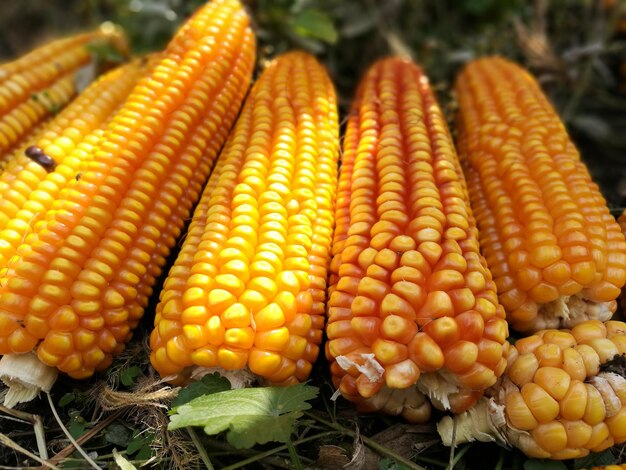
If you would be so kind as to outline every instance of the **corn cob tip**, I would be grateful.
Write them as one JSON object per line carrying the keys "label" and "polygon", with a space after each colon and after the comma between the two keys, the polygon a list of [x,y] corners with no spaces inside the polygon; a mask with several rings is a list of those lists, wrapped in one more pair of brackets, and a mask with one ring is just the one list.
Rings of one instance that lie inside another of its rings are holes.
{"label": "corn cob tip", "polygon": [[592,452],[599,452],[626,441],[626,323],[614,321],[605,322],[589,321],[568,330],[545,330],[517,341],[508,357],[508,368],[498,383],[486,392],[487,397],[468,412],[453,418],[444,418],[437,428],[446,446],[476,440],[495,440],[515,446],[531,457],[560,460],[583,457]]}
{"label": "corn cob tip", "polygon": [[11,354],[5,355],[0,358],[0,380],[9,388],[4,399],[4,406],[11,408],[18,404],[30,401],[36,397],[41,391],[45,392],[49,392],[55,382],[58,375],[57,369],[46,365],[41,362],[33,352],[25,354]]}

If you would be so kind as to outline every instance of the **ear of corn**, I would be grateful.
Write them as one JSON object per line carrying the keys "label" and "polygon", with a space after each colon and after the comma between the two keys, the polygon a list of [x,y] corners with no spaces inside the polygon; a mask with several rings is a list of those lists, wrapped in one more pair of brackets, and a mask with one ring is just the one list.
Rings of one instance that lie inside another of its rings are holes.
{"label": "ear of corn", "polygon": [[[567,459],[584,457],[591,452],[600,452],[614,445],[626,442],[626,323],[615,321],[601,322],[594,319],[580,323],[570,330],[542,330],[534,335],[517,341],[510,354],[507,370],[500,383],[488,392],[492,398],[485,399],[465,414],[456,417],[456,444],[473,440],[498,440],[515,445],[529,456],[536,458]],[[453,418],[446,417],[439,423],[438,429],[445,444],[450,446],[452,439]]]}
{"label": "ear of corn", "polygon": [[180,254],[171,270],[162,290],[151,337],[151,362],[161,375],[176,384],[215,370],[228,371],[247,370],[267,383],[288,384],[306,380],[317,357],[324,323],[325,293],[333,224],[333,202],[336,189],[338,156],[338,121],[334,89],[324,68],[309,54],[293,51],[277,58],[265,69],[253,88],[224,149],[196,210]]}
{"label": "ear of corn", "polygon": [[494,284],[479,252],[475,223],[470,210],[463,177],[445,121],[425,76],[415,64],[391,57],[373,65],[362,80],[349,117],[344,145],[338,196],[327,328],[327,352],[335,386],[347,398],[358,403],[361,410],[383,410],[417,422],[426,420],[430,412],[421,392],[428,394],[437,407],[460,412],[473,404],[504,370],[508,333],[503,311],[498,303]]}
{"label": "ear of corn", "polygon": [[[0,175],[0,267],[0,278],[10,269],[14,262],[13,258],[19,246],[36,227],[38,222],[45,219],[46,214],[63,189],[87,170],[95,149],[102,140],[106,126],[120,108],[139,79],[147,70],[142,61],[135,61],[106,74],[89,87],[54,119],[33,139],[17,150],[8,165]],[[43,164],[41,159],[50,162],[52,166]]]}
{"label": "ear of corn", "polygon": [[118,32],[95,31],[51,42],[11,62],[0,64],[0,165],[4,165],[12,153],[10,152],[30,130],[47,117],[54,114],[66,105],[80,87],[83,79],[85,67],[95,67],[94,58],[89,46],[105,43],[123,52],[127,45]]}
{"label": "ear of corn", "polygon": [[481,245],[497,286],[500,301],[507,312],[511,325],[520,332],[574,325],[586,319],[609,320],[616,307],[615,300],[626,280],[626,243],[598,188],[594,183],[559,118],[533,78],[519,66],[499,58],[487,58],[471,62],[459,76],[456,85],[459,107],[459,152],[466,174],[471,199],[481,238]]}
{"label": "ear of corn", "polygon": [[8,267],[0,284],[0,353],[11,355],[35,351],[41,363],[77,378],[87,377],[110,364],[113,355],[121,351],[141,316],[154,282],[175,242],[235,118],[248,87],[254,62],[254,39],[247,14],[237,0],[217,0],[202,7],[179,32],[147,77],[143,78],[111,121],[94,149],[82,177],[63,189],[24,243],[18,246],[14,263]]}

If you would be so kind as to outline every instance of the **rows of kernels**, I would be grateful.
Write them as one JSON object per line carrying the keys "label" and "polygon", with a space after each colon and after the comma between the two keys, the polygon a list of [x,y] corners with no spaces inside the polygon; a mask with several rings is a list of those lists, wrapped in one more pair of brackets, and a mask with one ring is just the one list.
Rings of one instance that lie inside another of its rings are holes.
{"label": "rows of kernels", "polygon": [[162,375],[178,375],[174,380],[183,380],[186,366],[240,369],[247,366],[254,373],[272,383],[287,383],[306,380],[317,354],[322,335],[326,276],[332,232],[332,203],[336,184],[338,128],[334,91],[326,72],[312,57],[302,53],[291,53],[278,58],[266,68],[251,92],[196,211],[180,254],[164,285],[151,338],[152,363]]}
{"label": "rows of kernels", "polygon": [[505,412],[509,425],[516,429],[530,433],[534,440],[524,451],[533,457],[562,459],[583,457],[590,452],[598,452],[618,443],[626,442],[626,432],[622,422],[626,417],[626,400],[622,380],[618,385],[612,378],[601,373],[600,367],[616,355],[626,354],[626,323],[612,321],[605,324],[598,321],[586,321],[569,330],[543,330],[532,336],[518,340],[515,345],[518,355],[508,366],[506,377],[520,390],[506,393],[504,400]]}
{"label": "rows of kernels", "polygon": [[[75,377],[85,377],[108,364],[113,354],[119,352],[141,313],[135,309],[139,283],[154,252],[166,257],[180,228],[165,224],[172,212],[180,210],[182,215],[174,224],[188,217],[183,196],[191,198],[198,179],[204,180],[218,149],[224,141],[245,93],[254,60],[254,43],[247,16],[237,1],[217,0],[203,7],[193,18],[181,52],[180,43],[168,48],[150,74],[139,82],[124,105],[110,123],[80,179],[64,189],[26,243],[17,249],[18,264],[10,271],[0,292],[0,308],[7,321],[5,333],[0,339],[2,353],[27,351],[38,343],[37,352],[41,360]],[[168,233],[167,243],[160,246],[156,243],[164,230]]]}
{"label": "rows of kernels", "polygon": [[498,288],[499,298],[515,328],[525,331],[536,329],[539,306],[562,297],[580,294],[594,302],[609,302],[615,299],[626,279],[626,245],[617,225],[612,220],[605,202],[574,147],[557,115],[531,76],[515,65],[497,57],[473,61],[458,78],[456,86],[460,109],[459,120],[459,151],[464,167],[484,252]]}
{"label": "rows of kernels", "polygon": [[37,140],[30,142],[40,148],[57,163],[55,170],[50,172],[24,154],[24,149],[20,148],[0,177],[0,267],[7,268],[20,243],[24,241],[30,230],[35,229],[37,222],[43,218],[64,187],[81,173],[103,136],[105,127],[116,111],[121,105],[144,72],[144,68],[137,63],[133,63],[120,68],[106,75],[93,84],[48,125],[47,129],[39,135]]}
{"label": "rows of kernels", "polygon": [[[54,41],[39,48],[12,62],[0,65],[0,152],[3,156],[34,125],[46,116],[51,115],[69,101],[75,92],[75,72],[91,60],[91,52],[87,46],[97,40],[107,40],[107,34],[94,32]],[[114,43],[118,38],[109,37]]]}
{"label": "rows of kernels", "polygon": [[498,304],[494,285],[479,253],[476,233],[459,167],[444,119],[424,76],[416,65],[397,59],[389,59],[377,63],[371,68],[362,82],[348,122],[341,171],[336,216],[337,223],[329,303],[327,355],[331,361],[341,355],[358,364],[364,364],[364,354],[372,353],[385,370],[384,376],[371,380],[354,367],[345,372],[336,362],[331,367],[334,383],[345,396],[355,401],[372,396],[385,385],[393,390],[413,387],[422,373],[446,369],[457,386],[480,391],[494,383],[505,367],[507,327],[502,309]]}
{"label": "rows of kernels", "polygon": [[28,132],[47,116],[53,115],[57,110],[63,108],[71,99],[75,93],[74,77],[70,74],[61,78],[46,89],[32,93],[28,99],[20,103],[0,117],[0,166],[4,167],[9,162],[17,145]]}

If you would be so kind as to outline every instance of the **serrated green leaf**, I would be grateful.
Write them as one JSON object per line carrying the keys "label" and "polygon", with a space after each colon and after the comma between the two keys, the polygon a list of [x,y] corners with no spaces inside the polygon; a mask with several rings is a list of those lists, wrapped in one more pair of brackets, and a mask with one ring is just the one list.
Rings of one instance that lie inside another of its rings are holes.
{"label": "serrated green leaf", "polygon": [[199,397],[177,408],[172,416],[168,429],[173,430],[189,426],[202,426],[207,434],[214,435],[226,430],[229,443],[238,448],[250,448],[257,444],[262,444],[272,441],[287,442],[292,434],[296,420],[301,416],[303,411],[312,408],[307,401],[317,397],[318,388],[303,384],[287,387],[271,387],[230,390]]}
{"label": "serrated green leaf", "polygon": [[198,397],[224,391],[230,390],[231,386],[229,380],[216,373],[212,374],[206,375],[199,381],[193,383],[180,391],[172,403],[172,408],[175,408],[184,404]]}
{"label": "serrated green leaf", "polygon": [[137,366],[132,366],[127,369],[123,370],[120,375],[120,379],[123,385],[127,387],[133,385],[136,377],[141,373],[141,369]]}
{"label": "serrated green leaf", "polygon": [[524,470],[567,470],[567,468],[562,462],[558,461],[543,459],[528,459],[524,464]]}
{"label": "serrated green leaf", "polygon": [[599,453],[591,453],[586,457],[574,460],[574,470],[605,466],[610,465],[617,464],[619,459],[608,449],[604,451]]}
{"label": "serrated green leaf", "polygon": [[128,429],[124,426],[120,424],[114,423],[107,427],[105,431],[104,436],[107,442],[120,446],[127,446],[128,442],[130,438],[130,433]]}
{"label": "serrated green leaf", "polygon": [[301,36],[308,37],[320,40],[333,45],[338,39],[338,34],[330,17],[322,11],[315,9],[306,9],[299,12],[296,16],[291,19],[290,24],[292,30],[297,34]]}

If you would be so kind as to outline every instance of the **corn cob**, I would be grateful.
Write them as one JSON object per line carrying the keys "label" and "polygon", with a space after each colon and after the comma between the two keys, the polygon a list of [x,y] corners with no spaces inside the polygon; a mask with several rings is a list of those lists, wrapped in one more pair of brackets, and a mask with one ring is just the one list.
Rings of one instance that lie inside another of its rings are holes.
{"label": "corn cob", "polygon": [[[108,73],[89,87],[72,103],[59,114],[37,137],[18,150],[5,170],[0,175],[0,278],[9,268],[10,260],[26,237],[51,207],[53,202],[65,187],[86,169],[94,148],[102,138],[106,126],[144,73],[146,69],[138,60]],[[44,160],[51,165],[46,166]]]}
{"label": "corn cob", "polygon": [[626,470],[626,464],[611,464],[613,465],[599,466],[593,467],[589,470]]}
{"label": "corn cob", "polygon": [[333,224],[333,202],[336,189],[338,156],[338,120],[334,90],[327,73],[313,57],[301,52],[292,52],[279,57],[268,66],[254,86],[196,210],[180,254],[165,283],[156,312],[155,325],[151,338],[151,361],[158,372],[172,382],[179,383],[215,370],[234,371],[241,377],[259,378],[270,384],[288,384],[306,380],[318,355],[324,320],[326,283]]}
{"label": "corn cob", "polygon": [[143,312],[155,278],[159,275],[165,259],[175,242],[235,118],[248,87],[254,62],[254,39],[247,14],[237,0],[217,0],[202,7],[178,33],[149,74],[139,82],[117,114],[112,118],[101,139],[94,148],[81,178],[70,181],[24,243],[20,245],[0,284],[0,353],[6,354],[0,362],[5,364],[5,381],[13,386],[6,398],[13,402],[32,398],[38,390],[21,390],[32,378],[19,376],[20,370],[6,370],[16,358],[52,374],[59,370],[75,378],[87,377],[109,365],[113,355],[123,350]]}
{"label": "corn cob", "polygon": [[[598,452],[626,441],[626,323],[615,321],[602,322],[588,319],[569,330],[542,330],[534,335],[517,341],[510,352],[507,370],[500,383],[489,392],[491,399],[484,398],[473,408],[456,418],[456,444],[473,440],[493,440],[513,444],[529,456],[537,458],[566,459],[583,457],[592,452]],[[446,417],[437,426],[445,445],[451,445],[454,418]]]}
{"label": "corn cob", "polygon": [[506,366],[508,332],[503,310],[498,303],[494,284],[479,252],[475,223],[470,210],[464,181],[445,120],[423,73],[414,63],[391,57],[373,65],[362,80],[347,124],[337,202],[327,334],[327,351],[335,386],[348,399],[356,402],[363,411],[382,410],[417,422],[428,419],[430,409],[422,393],[427,394],[438,408],[463,411],[477,400],[484,389],[493,385]]}
{"label": "corn cob", "polygon": [[94,59],[89,47],[99,44],[109,44],[123,52],[127,46],[118,31],[100,30],[51,42],[11,62],[0,65],[0,165],[4,165],[16,143],[37,124],[67,104],[82,84],[78,83],[86,78],[90,80],[93,73],[86,69],[95,67]]}
{"label": "corn cob", "polygon": [[554,110],[532,77],[520,67],[501,58],[485,58],[470,63],[458,77],[456,89],[460,109],[458,123],[459,133],[458,146],[481,239],[481,245],[497,286],[500,301],[507,313],[510,324],[517,330],[525,332],[546,328],[569,327],[587,319],[609,320],[616,307],[615,300],[626,280],[626,243],[603,198]]}

